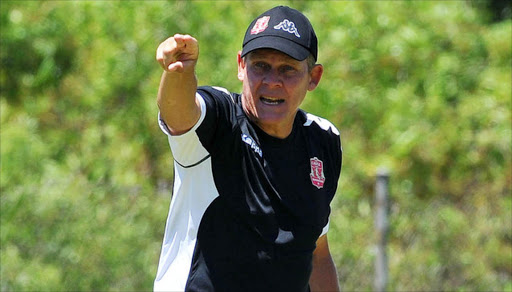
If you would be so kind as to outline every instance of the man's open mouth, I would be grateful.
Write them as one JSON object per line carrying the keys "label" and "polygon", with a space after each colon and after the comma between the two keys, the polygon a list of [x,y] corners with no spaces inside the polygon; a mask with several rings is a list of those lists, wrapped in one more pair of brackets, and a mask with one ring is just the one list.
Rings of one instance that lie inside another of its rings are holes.
{"label": "man's open mouth", "polygon": [[284,102],[284,99],[275,98],[262,96],[260,99],[264,104],[272,105],[276,105],[280,104]]}

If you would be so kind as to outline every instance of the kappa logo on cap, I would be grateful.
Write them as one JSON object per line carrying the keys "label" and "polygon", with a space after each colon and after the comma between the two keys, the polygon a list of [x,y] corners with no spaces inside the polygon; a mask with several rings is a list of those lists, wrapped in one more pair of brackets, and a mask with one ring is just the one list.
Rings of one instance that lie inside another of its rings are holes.
{"label": "kappa logo on cap", "polygon": [[258,19],[251,30],[251,35],[260,33],[262,32],[268,27],[268,23],[270,19],[270,16],[265,16]]}
{"label": "kappa logo on cap", "polygon": [[278,30],[282,30],[293,34],[297,37],[300,38],[300,35],[294,23],[294,22],[287,20],[289,19],[284,19],[282,22],[275,26],[274,25],[274,29]]}

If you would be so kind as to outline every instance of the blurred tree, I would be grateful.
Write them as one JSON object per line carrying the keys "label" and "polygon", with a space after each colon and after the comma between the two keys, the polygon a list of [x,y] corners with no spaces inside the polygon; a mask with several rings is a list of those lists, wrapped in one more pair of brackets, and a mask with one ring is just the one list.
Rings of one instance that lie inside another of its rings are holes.
{"label": "blurred tree", "polygon": [[510,20],[512,16],[512,2],[505,0],[472,0],[477,6],[480,5],[483,9],[487,9],[489,12],[491,22],[498,22],[503,21]]}

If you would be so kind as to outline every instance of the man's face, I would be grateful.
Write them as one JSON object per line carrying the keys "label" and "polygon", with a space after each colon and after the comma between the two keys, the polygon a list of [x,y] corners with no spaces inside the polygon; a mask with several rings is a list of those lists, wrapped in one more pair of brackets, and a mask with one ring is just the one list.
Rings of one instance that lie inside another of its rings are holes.
{"label": "man's face", "polygon": [[248,54],[245,59],[241,59],[239,54],[238,79],[243,82],[242,103],[244,110],[255,123],[267,133],[274,136],[284,138],[291,132],[296,113],[308,90],[312,90],[317,86],[323,71],[322,65],[317,65],[309,72],[306,60],[298,61],[281,52],[270,49],[259,49]]}

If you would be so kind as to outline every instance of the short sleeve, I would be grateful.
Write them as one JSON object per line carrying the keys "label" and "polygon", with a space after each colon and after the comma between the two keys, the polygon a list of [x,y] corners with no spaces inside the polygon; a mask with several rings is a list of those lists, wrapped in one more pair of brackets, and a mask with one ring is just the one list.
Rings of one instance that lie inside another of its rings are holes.
{"label": "short sleeve", "polygon": [[167,135],[171,150],[174,158],[177,163],[185,167],[193,165],[201,161],[209,155],[205,148],[201,144],[199,138],[196,133],[196,130],[203,122],[206,115],[206,107],[204,99],[200,94],[196,93],[196,98],[200,104],[201,114],[199,119],[193,127],[185,133],[180,135],[172,135],[166,124],[161,117],[159,112],[158,117],[159,125],[162,131]]}
{"label": "short sleeve", "polygon": [[323,227],[322,232],[320,236],[320,237],[326,234],[327,234],[327,233],[329,229],[329,227],[330,221],[328,221],[326,225]]}

